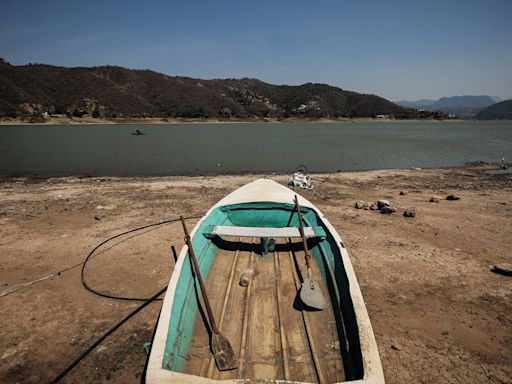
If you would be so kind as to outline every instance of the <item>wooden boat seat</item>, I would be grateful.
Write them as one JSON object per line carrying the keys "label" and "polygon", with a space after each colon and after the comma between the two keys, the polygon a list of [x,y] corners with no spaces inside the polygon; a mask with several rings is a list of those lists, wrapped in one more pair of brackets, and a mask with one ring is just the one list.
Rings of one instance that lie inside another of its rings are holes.
{"label": "wooden boat seat", "polygon": [[[224,226],[212,226],[211,231],[204,234],[208,237],[222,236],[245,237],[274,238],[300,238],[301,236],[298,227],[283,227],[279,228],[261,227]],[[317,237],[323,240],[326,236],[324,228],[320,226],[316,226],[312,227],[304,227],[304,233],[306,238],[312,238]]]}

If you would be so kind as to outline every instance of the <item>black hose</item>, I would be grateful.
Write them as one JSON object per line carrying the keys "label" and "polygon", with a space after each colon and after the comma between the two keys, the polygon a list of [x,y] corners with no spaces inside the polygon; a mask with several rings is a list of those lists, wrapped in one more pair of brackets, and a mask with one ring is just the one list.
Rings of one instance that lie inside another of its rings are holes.
{"label": "black hose", "polygon": [[95,348],[104,340],[128,320],[140,311],[145,307],[157,299],[160,295],[166,291],[167,287],[164,287],[158,292],[156,294],[149,298],[141,305],[131,312],[115,325],[107,332],[103,335],[77,358],[54,378],[51,382],[51,384],[57,383],[77,365],[83,359]]}
{"label": "black hose", "polygon": [[[181,220],[177,218],[147,225],[126,231],[122,233],[113,236],[103,241],[91,250],[83,262],[81,270],[81,280],[83,287],[92,293],[105,298],[112,299],[128,301],[145,301],[149,298],[131,297],[117,296],[101,292],[89,286],[85,278],[85,269],[88,262],[93,256],[96,251],[102,246],[108,242],[124,235],[152,227],[174,223]],[[194,219],[200,218],[202,216],[190,216],[184,218],[185,220]]]}
{"label": "black hose", "polygon": [[[96,290],[87,284],[84,274],[87,263],[93,256],[96,251],[103,245],[112,240],[127,234],[148,228],[173,223],[181,220],[177,218],[147,225],[130,230],[113,236],[103,241],[92,249],[82,263],[76,265],[66,269],[67,270],[82,265],[81,274],[81,280],[82,284],[88,291],[105,298],[129,301],[144,301],[141,305],[127,315],[104,334],[83,352],[51,381],[51,384],[57,383],[73,369],[83,359],[105,339],[132,317],[152,302],[159,300],[159,296],[166,291],[167,287],[165,287],[149,298],[123,297],[106,294]],[[194,219],[199,218],[202,216],[191,216],[184,219]]]}

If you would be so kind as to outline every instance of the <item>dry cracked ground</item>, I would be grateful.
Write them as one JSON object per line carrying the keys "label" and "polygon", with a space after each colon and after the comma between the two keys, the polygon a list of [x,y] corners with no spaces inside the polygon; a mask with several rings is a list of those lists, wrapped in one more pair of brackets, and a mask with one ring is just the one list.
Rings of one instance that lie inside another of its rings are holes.
{"label": "dry cracked ground", "polygon": [[[489,272],[490,265],[512,262],[512,175],[490,176],[483,173],[485,165],[452,169],[375,171],[314,176],[316,191],[300,191],[322,210],[342,236],[347,247],[365,299],[379,348],[387,383],[512,383],[512,278]],[[85,290],[80,283],[80,264],[93,247],[108,237],[136,227],[186,215],[201,215],[223,196],[260,175],[240,176],[139,178],[70,178],[39,180],[19,179],[0,179],[0,295],[24,284],[72,266],[77,267],[0,297],[0,383],[47,383],[103,333],[139,304],[102,298]],[[166,285],[174,265],[172,245],[179,251],[184,241],[179,225],[167,224],[119,237],[99,250],[85,272],[86,279],[96,290],[117,295],[147,297]],[[137,315],[108,338],[65,377],[64,383],[137,383],[141,381],[146,360],[143,344],[150,341],[161,302],[155,302]],[[398,211],[388,215],[353,207],[357,200],[372,202],[386,198]],[[401,212],[410,207],[415,207],[415,218],[404,218]],[[443,198],[454,192],[462,199],[450,202]],[[267,175],[285,185],[288,176]],[[433,195],[442,198],[438,203],[428,202]]]}

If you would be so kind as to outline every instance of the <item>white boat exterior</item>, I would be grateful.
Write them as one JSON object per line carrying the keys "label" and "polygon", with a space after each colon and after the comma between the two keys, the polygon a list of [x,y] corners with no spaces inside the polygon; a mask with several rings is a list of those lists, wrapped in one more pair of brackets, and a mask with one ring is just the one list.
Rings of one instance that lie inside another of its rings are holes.
{"label": "white boat exterior", "polygon": [[[373,331],[360,288],[347,251],[342,245],[343,241],[329,221],[316,206],[292,190],[268,179],[259,179],[241,187],[223,198],[206,213],[195,226],[190,235],[193,237],[200,225],[210,214],[214,209],[222,206],[242,203],[259,202],[292,203],[295,195],[297,195],[301,206],[313,209],[319,216],[338,244],[339,250],[350,286],[350,292],[357,321],[364,374],[363,379],[349,381],[355,384],[380,384],[385,382],[379,353]],[[169,283],[162,307],[147,368],[146,383],[153,384],[181,383],[185,384],[232,383],[251,383],[249,379],[217,380],[168,370],[162,368],[167,335],[166,325],[169,324],[174,295],[180,272],[187,254],[188,249],[185,245],[180,253]],[[279,383],[299,383],[296,381],[278,380]]]}

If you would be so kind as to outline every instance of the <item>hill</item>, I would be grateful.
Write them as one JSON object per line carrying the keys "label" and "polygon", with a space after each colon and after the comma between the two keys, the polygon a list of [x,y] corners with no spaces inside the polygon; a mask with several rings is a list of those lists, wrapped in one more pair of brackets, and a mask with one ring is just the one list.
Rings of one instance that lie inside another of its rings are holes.
{"label": "hill", "polygon": [[470,96],[466,95],[462,96],[442,97],[436,101],[434,100],[423,99],[416,101],[408,101],[404,100],[396,102],[396,104],[409,108],[413,108],[421,110],[425,110],[433,112],[438,111],[445,113],[452,114],[462,117],[470,118],[475,116],[479,111],[497,102],[491,97],[486,95],[476,96]]}
{"label": "hill", "polygon": [[421,100],[413,101],[409,101],[405,100],[395,101],[395,104],[408,108],[423,109],[428,109],[427,107],[431,105],[436,102],[436,100],[426,99],[419,99]]}
{"label": "hill", "polygon": [[468,109],[482,109],[488,107],[496,102],[489,96],[483,95],[481,96],[463,96],[443,97],[431,105],[429,106],[434,110],[445,110]]}
{"label": "hill", "polygon": [[477,119],[485,120],[500,119],[508,119],[512,120],[512,99],[494,104],[479,112],[476,116]]}
{"label": "hill", "polygon": [[369,117],[377,115],[387,115],[398,118],[429,117],[404,108],[378,96],[358,93],[323,84],[308,83],[299,86],[273,85],[254,79],[203,80],[185,77],[174,77],[148,70],[132,70],[116,66],[66,68],[41,64],[14,66],[0,59],[0,116],[39,116],[43,113],[80,116],[88,114],[94,117],[132,117],[237,118],[292,117]]}

